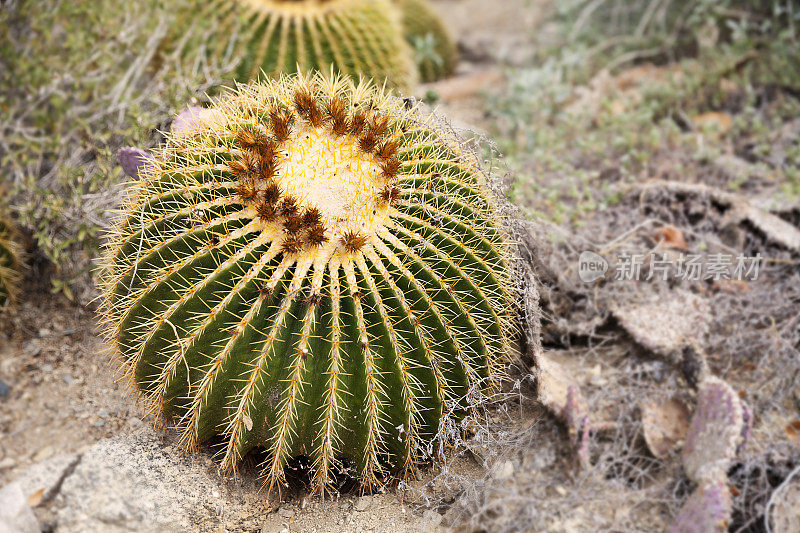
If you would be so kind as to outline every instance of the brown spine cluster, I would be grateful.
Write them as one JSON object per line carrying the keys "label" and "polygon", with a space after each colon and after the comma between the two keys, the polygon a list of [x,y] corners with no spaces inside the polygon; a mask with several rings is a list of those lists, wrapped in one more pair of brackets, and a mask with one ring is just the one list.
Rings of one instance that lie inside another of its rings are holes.
{"label": "brown spine cluster", "polygon": [[[301,87],[294,92],[289,108],[274,106],[267,112],[259,115],[269,117],[270,129],[254,126],[241,126],[234,134],[240,150],[228,164],[229,170],[237,179],[236,194],[242,202],[255,208],[256,214],[261,221],[271,223],[280,222],[286,235],[282,244],[283,252],[295,255],[304,249],[320,246],[329,240],[320,209],[315,207],[302,208],[296,198],[285,193],[275,179],[279,172],[279,158],[281,145],[287,142],[298,117],[317,129],[326,125],[334,136],[351,136],[356,139],[359,147],[364,153],[375,155],[386,183],[377,200],[382,204],[391,204],[399,198],[400,190],[393,183],[402,166],[397,154],[399,147],[397,141],[388,139],[390,119],[385,116],[369,116],[369,112],[362,109],[351,110],[349,99],[336,95],[322,106],[309,87]],[[349,252],[357,252],[367,243],[367,237],[358,231],[347,231],[339,239],[341,246]]]}
{"label": "brown spine cluster", "polygon": [[350,230],[343,233],[340,239],[340,242],[346,251],[352,253],[358,252],[360,250],[366,245],[367,237],[361,232],[354,230]]}
{"label": "brown spine cluster", "polygon": [[343,97],[336,96],[331,99],[327,109],[330,120],[332,133],[338,136],[343,136],[348,134],[350,130],[350,122],[347,111],[347,104]]}
{"label": "brown spine cluster", "polygon": [[290,111],[276,108],[273,108],[269,114],[273,135],[276,142],[280,144],[288,140],[294,121],[294,117]]}
{"label": "brown spine cluster", "polygon": [[400,188],[395,185],[388,185],[383,188],[379,194],[379,200],[383,205],[390,204],[390,205],[397,201],[400,196]]}

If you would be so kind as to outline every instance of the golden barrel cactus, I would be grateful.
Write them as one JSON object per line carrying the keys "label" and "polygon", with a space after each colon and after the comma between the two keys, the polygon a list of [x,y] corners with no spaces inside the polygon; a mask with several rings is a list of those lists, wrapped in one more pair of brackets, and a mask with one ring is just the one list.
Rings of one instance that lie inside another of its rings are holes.
{"label": "golden barrel cactus", "polygon": [[267,450],[263,471],[269,485],[282,482],[287,461],[302,455],[313,461],[313,488],[324,493],[336,468],[349,463],[367,488],[379,485],[390,476],[411,475],[440,448],[436,442],[446,425],[463,419],[502,376],[512,333],[510,244],[477,161],[430,116],[365,82],[355,84],[348,78],[325,78],[318,74],[310,79],[298,75],[241,87],[219,103],[192,128],[177,135],[141,169],[130,199],[111,234],[105,269],[103,319],[126,374],[158,416],[177,427],[188,450],[215,436],[222,438],[221,462],[232,470],[249,450],[258,447]]}

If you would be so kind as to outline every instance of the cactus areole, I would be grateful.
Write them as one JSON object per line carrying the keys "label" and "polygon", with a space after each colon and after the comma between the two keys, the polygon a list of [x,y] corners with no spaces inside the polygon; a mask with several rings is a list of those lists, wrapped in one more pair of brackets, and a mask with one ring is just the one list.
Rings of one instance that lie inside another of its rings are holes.
{"label": "cactus areole", "polygon": [[263,473],[269,487],[283,481],[286,462],[303,455],[312,462],[313,488],[324,493],[337,469],[347,464],[365,486],[374,488],[392,477],[414,475],[418,465],[440,451],[446,424],[461,421],[497,383],[507,358],[512,321],[508,240],[477,161],[427,116],[365,83],[294,76],[243,87],[217,105],[211,119],[184,135],[174,136],[145,169],[111,235],[105,272],[103,319],[127,377],[158,417],[177,428],[187,449],[216,436],[223,468],[233,470],[251,448],[266,450]]}

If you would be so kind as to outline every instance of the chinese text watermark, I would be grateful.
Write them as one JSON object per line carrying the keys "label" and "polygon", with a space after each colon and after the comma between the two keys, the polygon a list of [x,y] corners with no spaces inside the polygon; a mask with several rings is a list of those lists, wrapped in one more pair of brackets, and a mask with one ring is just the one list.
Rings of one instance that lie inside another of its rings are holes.
{"label": "chinese text watermark", "polygon": [[591,251],[583,251],[579,257],[578,274],[581,281],[589,283],[604,277],[613,268],[612,279],[618,281],[642,281],[675,279],[684,281],[723,280],[754,281],[758,279],[763,257],[758,253],[752,257],[741,254],[736,255],[720,253],[705,254],[681,254],[677,256],[669,256],[665,254],[634,254],[622,253],[617,258],[617,262],[612,266],[605,257]]}

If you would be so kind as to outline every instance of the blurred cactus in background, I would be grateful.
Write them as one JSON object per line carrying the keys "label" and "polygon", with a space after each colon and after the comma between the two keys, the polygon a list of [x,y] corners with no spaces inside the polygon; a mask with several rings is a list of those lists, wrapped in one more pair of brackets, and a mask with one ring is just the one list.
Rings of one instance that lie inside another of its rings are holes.
{"label": "blurred cactus in background", "polygon": [[256,79],[263,73],[270,78],[281,74],[308,71],[334,72],[355,77],[364,76],[403,90],[409,90],[416,81],[416,73],[409,47],[404,41],[399,15],[388,0],[216,0],[208,2],[190,4],[178,19],[188,21],[175,28],[182,31],[193,26],[209,28],[213,36],[210,40],[202,32],[194,32],[194,38],[182,39],[182,33],[173,38],[179,51],[194,58],[198,49],[206,50],[209,56],[220,58],[236,57],[239,62],[232,75],[237,82],[245,82]]}
{"label": "blurred cactus in background", "polygon": [[457,59],[457,53],[456,46],[448,30],[441,19],[427,0],[395,0],[402,13],[402,21],[406,39],[412,47],[421,81],[429,82],[450,76],[454,71]]}

